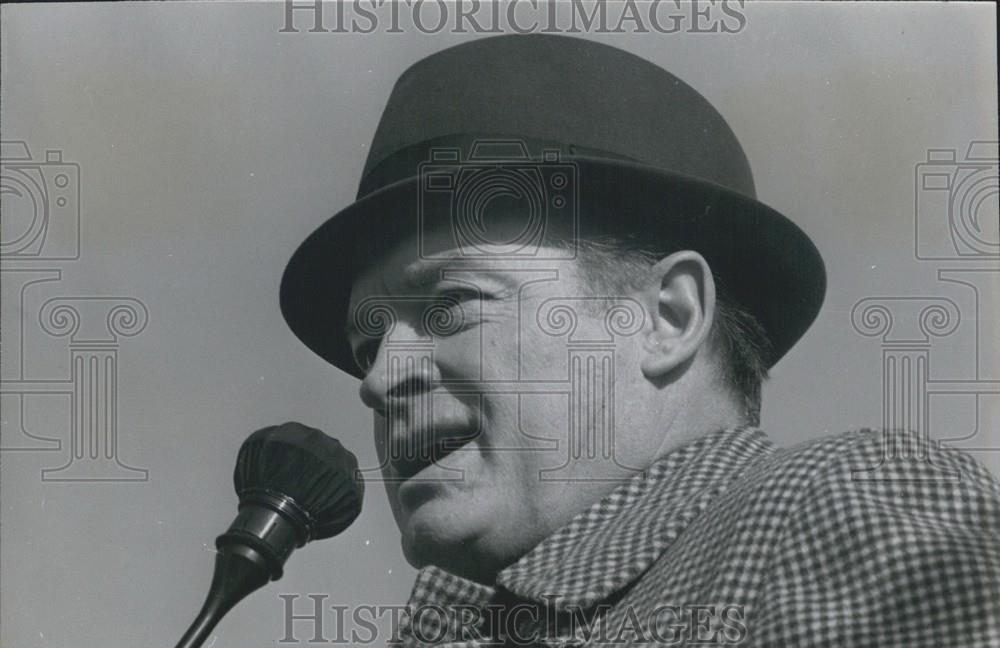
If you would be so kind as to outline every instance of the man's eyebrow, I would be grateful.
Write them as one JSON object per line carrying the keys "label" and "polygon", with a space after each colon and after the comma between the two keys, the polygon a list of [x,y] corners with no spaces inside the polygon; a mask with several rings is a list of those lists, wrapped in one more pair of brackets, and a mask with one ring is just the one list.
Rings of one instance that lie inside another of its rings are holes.
{"label": "man's eyebrow", "polygon": [[503,271],[506,269],[459,262],[452,260],[423,261],[407,269],[404,274],[404,284],[407,289],[417,293],[421,290],[427,290],[443,280],[449,280],[470,283],[474,283],[475,278],[489,279],[507,286],[515,286],[516,282]]}
{"label": "man's eyebrow", "polygon": [[433,284],[440,280],[442,272],[446,264],[446,260],[432,261],[428,261],[424,260],[410,266],[405,269],[403,273],[403,284],[406,289],[417,291]]}

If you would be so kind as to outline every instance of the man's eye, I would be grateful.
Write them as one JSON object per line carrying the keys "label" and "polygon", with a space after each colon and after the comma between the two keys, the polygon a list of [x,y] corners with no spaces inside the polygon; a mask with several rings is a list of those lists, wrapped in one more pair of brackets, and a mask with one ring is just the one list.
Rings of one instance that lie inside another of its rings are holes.
{"label": "man's eye", "polygon": [[465,303],[484,300],[488,297],[477,290],[469,288],[447,289],[438,294],[447,307],[463,305]]}
{"label": "man's eye", "polygon": [[483,299],[483,295],[475,289],[463,288],[454,288],[438,290],[434,300],[424,313],[423,325],[425,330],[435,338],[445,338],[465,330],[480,321],[478,303]]}

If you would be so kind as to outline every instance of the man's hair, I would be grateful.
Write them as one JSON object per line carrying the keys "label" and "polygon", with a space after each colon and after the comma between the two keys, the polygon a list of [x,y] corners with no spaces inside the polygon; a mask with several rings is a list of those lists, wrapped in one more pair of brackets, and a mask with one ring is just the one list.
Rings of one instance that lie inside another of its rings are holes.
{"label": "man's hair", "polygon": [[[762,326],[754,316],[735,301],[728,292],[723,281],[713,272],[716,289],[715,317],[709,336],[709,344],[719,359],[717,367],[721,381],[733,395],[741,401],[743,415],[748,424],[757,425],[760,419],[762,383],[768,378],[767,360],[771,351],[771,345]],[[625,295],[642,288],[652,266],[670,254],[683,248],[666,244],[659,246],[625,237],[600,236],[577,240],[556,242],[561,246],[575,246],[584,277],[594,288],[607,295]]]}

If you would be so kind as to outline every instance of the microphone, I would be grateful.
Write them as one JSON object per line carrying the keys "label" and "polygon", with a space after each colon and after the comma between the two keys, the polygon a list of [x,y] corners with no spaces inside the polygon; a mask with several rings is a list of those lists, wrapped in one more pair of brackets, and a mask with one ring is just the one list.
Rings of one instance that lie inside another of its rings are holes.
{"label": "microphone", "polygon": [[255,431],[240,446],[234,473],[234,486],[239,497],[238,514],[228,530],[216,539],[217,552],[213,577],[204,606],[175,648],[198,648],[218,622],[236,603],[265,584],[282,576],[284,563],[294,550],[310,541],[331,537],[345,530],[360,513],[364,489],[356,457],[335,439],[318,430],[296,423],[287,423]]}

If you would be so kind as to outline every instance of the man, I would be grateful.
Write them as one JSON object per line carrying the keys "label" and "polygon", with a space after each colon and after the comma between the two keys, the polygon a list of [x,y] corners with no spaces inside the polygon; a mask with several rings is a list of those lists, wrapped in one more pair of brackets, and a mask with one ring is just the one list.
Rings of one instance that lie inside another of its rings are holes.
{"label": "man", "polygon": [[[1000,485],[960,452],[930,447],[916,435],[859,431],[777,450],[759,428],[760,387],[769,370],[805,332],[819,311],[826,286],[822,259],[808,237],[788,219],[757,201],[747,158],[725,121],[704,98],[670,73],[620,50],[580,39],[533,35],[482,39],[437,53],[404,72],[392,93],[369,154],[357,201],[318,229],[294,254],[282,282],[282,309],[292,329],[314,352],[361,379],[361,399],[376,412],[376,440],[388,493],[409,562],[421,569],[397,637],[402,644],[620,645],[649,644],[984,646],[1000,643]],[[897,457],[896,442],[926,449]]]}

